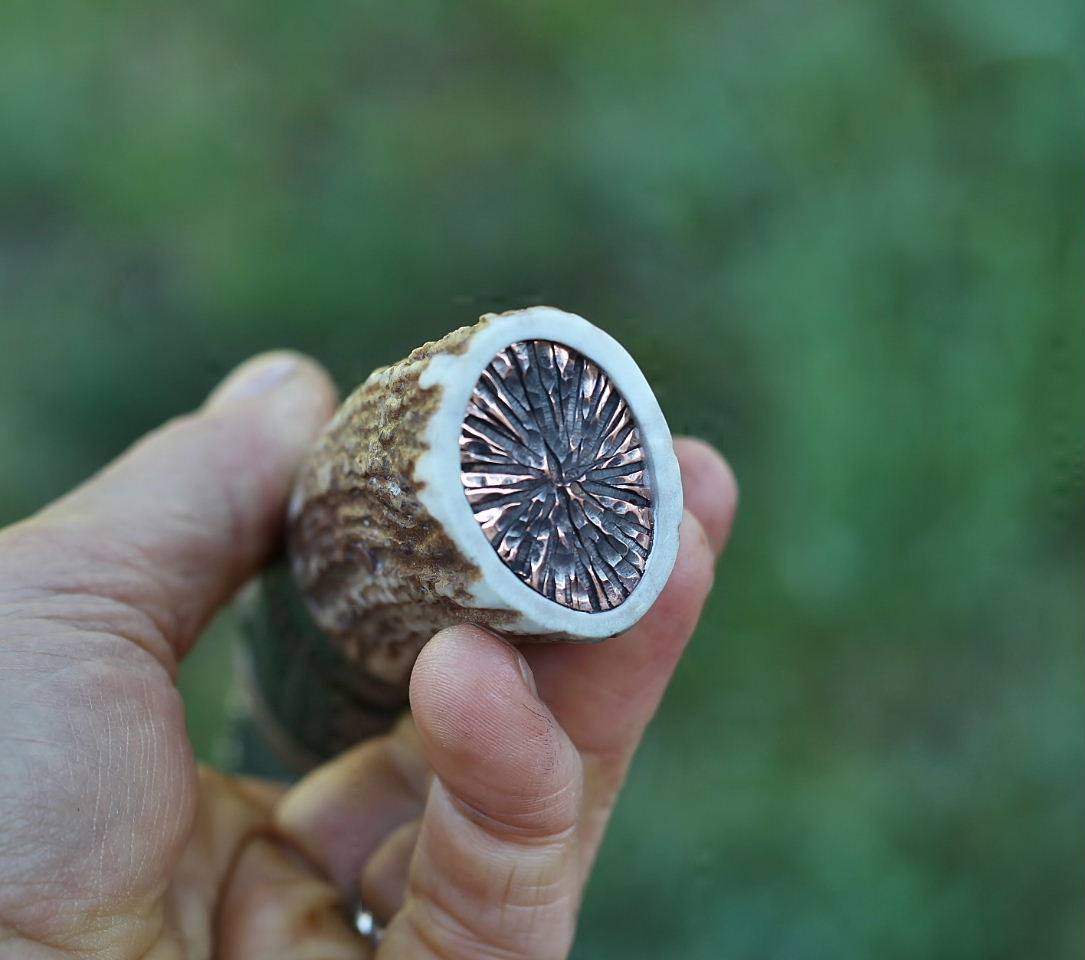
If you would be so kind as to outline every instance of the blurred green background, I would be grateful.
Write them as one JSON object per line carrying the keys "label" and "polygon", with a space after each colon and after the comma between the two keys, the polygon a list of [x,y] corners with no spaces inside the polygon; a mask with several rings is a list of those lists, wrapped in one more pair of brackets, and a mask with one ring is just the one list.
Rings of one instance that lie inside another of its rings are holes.
{"label": "blurred green background", "polygon": [[[729,456],[744,488],[740,519],[707,616],[641,752],[585,902],[577,958],[1035,958],[1080,956],[1082,937],[1082,643],[1081,12],[1073,2],[833,1],[418,3],[3,3],[0,18],[0,521],[15,520],[71,486],[158,422],[194,404],[234,363],[256,350],[289,345],[321,358],[344,386],[485,311],[545,302],[584,314],[625,342],[655,385],[674,430],[705,435]],[[191,727],[206,758],[224,718],[233,620],[222,618],[186,670]]]}

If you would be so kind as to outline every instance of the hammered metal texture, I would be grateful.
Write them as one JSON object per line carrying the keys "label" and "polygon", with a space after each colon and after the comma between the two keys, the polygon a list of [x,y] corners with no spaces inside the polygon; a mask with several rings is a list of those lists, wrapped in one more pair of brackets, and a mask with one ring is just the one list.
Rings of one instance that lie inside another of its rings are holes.
{"label": "hammered metal texture", "polygon": [[543,340],[516,342],[498,353],[482,374],[469,401],[460,439],[462,484],[477,521],[501,560],[531,588],[558,604],[578,611],[599,612],[616,608],[630,595],[644,572],[652,537],[652,497],[640,434],[628,404],[600,366],[565,345]]}

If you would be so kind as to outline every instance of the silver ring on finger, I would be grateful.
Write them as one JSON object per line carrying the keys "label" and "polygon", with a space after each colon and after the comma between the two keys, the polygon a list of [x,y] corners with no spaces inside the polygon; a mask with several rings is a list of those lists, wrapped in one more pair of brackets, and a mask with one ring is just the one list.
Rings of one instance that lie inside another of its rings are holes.
{"label": "silver ring on finger", "polygon": [[355,928],[360,935],[375,946],[379,945],[384,934],[384,928],[377,920],[373,913],[360,902],[354,909],[353,920]]}

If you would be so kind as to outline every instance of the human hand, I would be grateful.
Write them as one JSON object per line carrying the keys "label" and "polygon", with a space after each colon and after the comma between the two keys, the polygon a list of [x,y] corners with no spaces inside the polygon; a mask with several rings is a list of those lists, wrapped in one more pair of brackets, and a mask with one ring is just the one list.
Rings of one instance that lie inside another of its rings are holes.
{"label": "human hand", "polygon": [[99,475],[30,519],[0,532],[0,956],[15,958],[197,958],[293,960],[370,957],[374,947],[352,929],[345,910],[359,898],[388,925],[379,958],[560,958],[568,953],[583,888],[631,757],[695,625],[733,516],[737,489],[722,459],[699,441],[677,441],[687,504],[676,571],[653,609],[633,631],[601,645],[546,645],[517,649],[472,625],[443,630],[423,650],[411,679],[412,714],[386,736],[365,742],[315,771],[291,789],[196,767],[175,674],[211,616],[264,561],[276,543],[293,473],[312,438],[335,405],[334,388],[315,364],[290,354],[271,354],[242,365],[198,411],[151,434]]}

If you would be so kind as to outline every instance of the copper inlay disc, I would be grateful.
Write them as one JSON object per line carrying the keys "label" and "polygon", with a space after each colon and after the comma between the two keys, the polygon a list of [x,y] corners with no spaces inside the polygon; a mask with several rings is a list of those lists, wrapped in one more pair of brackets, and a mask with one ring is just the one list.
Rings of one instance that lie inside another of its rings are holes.
{"label": "copper inlay disc", "polygon": [[460,440],[462,480],[466,496],[485,535],[506,566],[535,591],[565,607],[587,612],[607,611],[621,605],[637,585],[644,571],[652,540],[652,494],[639,430],[627,403],[603,370],[568,346],[544,340],[516,342],[500,352],[481,375],[469,402]]}

